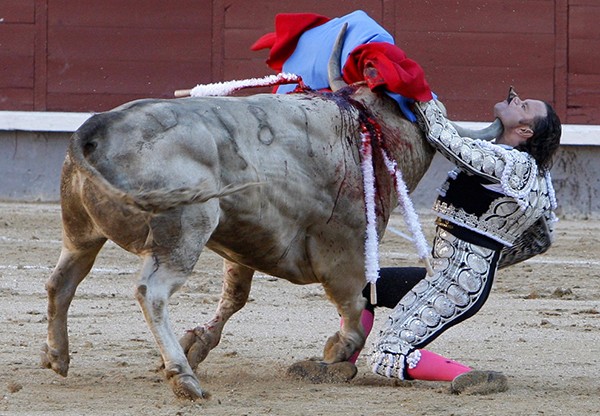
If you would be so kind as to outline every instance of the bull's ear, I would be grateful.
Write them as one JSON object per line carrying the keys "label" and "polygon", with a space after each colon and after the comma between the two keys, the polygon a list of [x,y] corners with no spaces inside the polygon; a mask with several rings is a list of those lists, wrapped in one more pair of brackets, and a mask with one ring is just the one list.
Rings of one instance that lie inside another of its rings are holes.
{"label": "bull's ear", "polygon": [[363,76],[369,88],[373,89],[381,85],[385,84],[385,80],[380,74],[376,67],[371,65],[367,65],[363,70]]}
{"label": "bull's ear", "polygon": [[348,84],[342,79],[341,63],[340,63],[343,44],[348,25],[346,22],[342,27],[335,41],[328,65],[328,77],[330,88],[334,92],[348,86]]}

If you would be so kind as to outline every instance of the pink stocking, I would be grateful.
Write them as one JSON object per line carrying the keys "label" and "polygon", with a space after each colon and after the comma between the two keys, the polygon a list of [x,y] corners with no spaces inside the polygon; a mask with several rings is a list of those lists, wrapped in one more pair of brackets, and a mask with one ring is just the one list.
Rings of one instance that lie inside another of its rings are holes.
{"label": "pink stocking", "polygon": [[415,368],[409,369],[408,368],[407,373],[412,379],[434,381],[452,381],[458,375],[471,371],[471,368],[427,350],[420,349],[421,357]]}
{"label": "pink stocking", "polygon": [[[371,311],[364,309],[361,314],[361,322],[365,336],[367,338],[370,333],[373,325],[374,319],[374,315]],[[362,350],[356,350],[348,360],[351,363],[355,364],[361,351]],[[341,324],[343,327],[343,319]]]}

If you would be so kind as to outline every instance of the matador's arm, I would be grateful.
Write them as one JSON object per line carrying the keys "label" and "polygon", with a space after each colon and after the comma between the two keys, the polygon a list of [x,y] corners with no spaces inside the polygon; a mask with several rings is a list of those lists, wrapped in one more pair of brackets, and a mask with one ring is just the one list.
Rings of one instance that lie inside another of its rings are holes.
{"label": "matador's arm", "polygon": [[426,134],[427,140],[450,161],[457,165],[460,169],[485,178],[496,183],[500,182],[508,195],[517,197],[526,193],[530,190],[539,173],[534,159],[527,153],[512,149],[508,149],[485,141],[460,136],[452,124],[444,115],[434,101],[416,103],[415,108],[420,126]]}

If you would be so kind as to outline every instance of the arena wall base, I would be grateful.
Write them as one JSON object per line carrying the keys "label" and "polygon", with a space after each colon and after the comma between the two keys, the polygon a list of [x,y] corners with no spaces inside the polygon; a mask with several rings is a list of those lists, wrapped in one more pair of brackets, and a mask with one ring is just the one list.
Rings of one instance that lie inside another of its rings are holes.
{"label": "arena wall base", "polygon": [[65,157],[69,139],[72,133],[46,132],[0,131],[0,200],[20,202],[47,202],[58,201],[60,192],[59,184],[61,168]]}

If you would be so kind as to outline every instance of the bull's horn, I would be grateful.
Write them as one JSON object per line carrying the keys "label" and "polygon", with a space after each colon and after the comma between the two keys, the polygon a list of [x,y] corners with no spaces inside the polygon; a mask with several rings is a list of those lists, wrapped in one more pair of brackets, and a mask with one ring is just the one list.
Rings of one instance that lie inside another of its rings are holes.
{"label": "bull's horn", "polygon": [[477,139],[490,141],[494,139],[499,137],[503,132],[503,127],[502,123],[500,119],[496,118],[489,126],[483,129],[479,130],[474,130],[470,129],[460,126],[453,122],[451,122],[458,134],[462,137],[468,137],[473,139]]}
{"label": "bull's horn", "polygon": [[509,104],[515,97],[519,96],[518,95],[514,89],[514,87],[510,85],[507,100]]}
{"label": "bull's horn", "polygon": [[[481,130],[473,130],[462,127],[452,122],[452,124],[455,128],[460,136],[465,137],[469,137],[475,139],[488,140],[492,140],[500,136],[503,132],[503,126],[500,120],[497,117],[494,122],[489,126]],[[507,102],[510,103],[514,98],[518,96],[513,86],[510,86],[508,91]]]}
{"label": "bull's horn", "polygon": [[348,25],[346,22],[341,29],[334,44],[332,52],[329,60],[328,67],[328,78],[330,87],[333,92],[337,91],[349,85],[343,80],[341,74],[341,68],[340,64],[342,48],[343,42]]}

